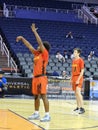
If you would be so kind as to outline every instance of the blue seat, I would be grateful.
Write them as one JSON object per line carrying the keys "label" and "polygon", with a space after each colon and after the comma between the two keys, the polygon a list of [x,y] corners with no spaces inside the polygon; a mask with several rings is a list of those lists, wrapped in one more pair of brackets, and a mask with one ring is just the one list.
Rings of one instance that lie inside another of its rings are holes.
{"label": "blue seat", "polygon": [[[98,47],[97,43],[95,48],[94,44],[93,46],[92,43],[93,43],[92,38],[94,41],[94,39],[98,40],[97,35],[93,34],[92,31],[97,33],[98,35],[98,31],[97,28],[93,25],[88,25],[81,23],[66,22],[54,21],[37,20],[25,19],[20,19],[12,18],[14,19],[6,18],[0,18],[0,27],[5,36],[5,40],[8,42],[6,44],[12,54],[12,56],[17,56],[18,53],[22,53],[23,56],[26,52],[31,58],[31,55],[33,60],[33,55],[31,54],[29,50],[22,42],[16,43],[16,37],[19,35],[23,35],[36,49],[38,45],[34,36],[33,35],[32,31],[30,29],[31,24],[34,23],[38,26],[39,30],[38,30],[41,37],[43,41],[46,40],[50,42],[51,46],[50,57],[52,60],[48,65],[52,67],[56,65],[57,64],[57,61],[55,61],[55,55],[58,50],[63,54],[63,50],[67,50],[67,52],[71,54],[73,52],[73,48],[78,47],[79,47],[84,50],[81,51],[83,51],[82,56],[87,57],[90,51],[94,49],[95,50],[97,51]],[[73,30],[71,31],[74,32],[74,35],[80,34],[84,34],[85,36],[85,38],[81,40],[82,39],[78,39],[78,41],[76,38],[72,39],[65,39],[66,32],[67,34],[69,30]],[[92,67],[91,64],[92,63],[86,63],[85,66],[89,72],[90,67]],[[66,62],[64,66],[64,63],[61,68],[67,68],[66,64]],[[71,62],[72,61],[68,60],[68,66],[70,66]],[[98,64],[98,61],[96,61],[96,64]],[[95,52],[95,56],[96,54],[98,52]],[[33,62],[32,59],[31,62]],[[58,67],[59,65],[59,64],[57,65]],[[67,71],[70,72],[70,70]],[[13,25],[13,29],[12,27]],[[86,33],[85,31],[86,29]],[[96,69],[96,66],[95,67]]]}

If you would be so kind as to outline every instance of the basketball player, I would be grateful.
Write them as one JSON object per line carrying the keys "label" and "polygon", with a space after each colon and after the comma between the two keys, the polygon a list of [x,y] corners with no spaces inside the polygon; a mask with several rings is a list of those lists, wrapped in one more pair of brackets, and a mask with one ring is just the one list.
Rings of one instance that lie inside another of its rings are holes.
{"label": "basketball player", "polygon": [[80,114],[84,113],[85,111],[83,107],[83,98],[81,92],[82,87],[83,83],[83,79],[84,67],[84,62],[82,58],[80,57],[81,51],[79,48],[75,48],[74,51],[73,55],[74,53],[74,58],[72,62],[72,71],[71,80],[73,92],[74,90],[75,92],[77,104],[77,108],[75,109],[74,110],[74,111],[79,113]]}
{"label": "basketball player", "polygon": [[[35,49],[34,48],[24,37],[20,36],[19,35],[16,39],[17,42],[22,41],[31,52],[33,55],[34,53],[34,63],[33,74],[34,76],[32,80],[32,92],[35,97],[35,101],[34,104],[35,108],[35,112],[30,116],[29,117],[28,119],[32,120],[36,119],[40,119],[40,121],[44,122],[49,121],[50,121],[49,107],[49,103],[46,95],[47,91],[46,92],[47,88],[47,84],[48,82],[46,74],[46,68],[48,63],[49,53],[50,46],[48,42],[47,41],[43,42],[40,37],[38,33],[37,34],[37,29],[39,29],[35,27],[35,24],[32,24],[31,28],[33,33],[34,33],[35,36],[38,43],[38,47],[37,50]],[[40,104],[40,96],[42,99],[44,104],[45,112],[46,112],[44,117],[41,120],[40,118],[39,110]]]}

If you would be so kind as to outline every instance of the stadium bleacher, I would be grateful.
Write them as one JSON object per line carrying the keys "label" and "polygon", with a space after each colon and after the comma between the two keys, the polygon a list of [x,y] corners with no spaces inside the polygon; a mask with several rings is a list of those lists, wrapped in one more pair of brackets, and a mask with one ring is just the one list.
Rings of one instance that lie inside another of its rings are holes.
{"label": "stadium bleacher", "polygon": [[[63,65],[53,58],[52,59],[52,54],[54,57],[56,53],[59,49],[63,55],[64,50],[71,54],[73,50],[73,48],[78,47],[82,48],[82,55],[87,63],[87,57],[89,53],[89,52],[93,50],[95,52],[95,56],[98,57],[97,51],[98,47],[97,42],[98,41],[97,34],[98,33],[96,25],[86,24],[75,21],[74,22],[69,18],[74,16],[72,15],[68,15],[70,16],[66,17],[66,22],[62,21],[42,20],[30,18],[31,19],[19,18],[0,18],[0,27],[5,38],[7,47],[8,47],[12,57],[14,58],[23,76],[32,76],[32,72],[33,58],[30,53],[28,49],[20,42],[21,43],[16,43],[16,37],[20,35],[24,36],[36,49],[37,45],[36,40],[31,31],[30,27],[32,23],[35,23],[38,27],[38,31],[42,39],[43,40],[47,40],[49,41],[51,45],[50,58],[47,70],[49,73],[53,73],[53,71],[58,71],[61,76],[62,70],[66,70],[68,75],[70,75],[71,71],[71,62],[66,61]],[[42,0],[40,6],[39,3],[35,2],[33,6],[37,7],[42,6],[42,7],[63,8],[72,9],[72,3],[69,4],[69,1],[68,3],[70,6],[67,5],[62,2],[61,6],[56,6],[56,1],[51,6],[51,2],[47,4],[48,1],[44,3]],[[95,71],[97,71],[98,64],[97,59],[97,57],[95,63],[88,62],[85,72],[85,76],[89,76],[94,75]],[[25,2],[14,1],[14,4],[11,0],[6,4],[10,4],[25,6],[31,6],[30,1],[25,3]],[[70,31],[72,31],[74,37],[73,39],[67,38],[66,40],[66,34]],[[61,2],[59,1],[58,0],[57,5]],[[70,22],[68,22],[68,17],[70,20]],[[4,1],[2,2],[6,2],[8,1]]]}
{"label": "stadium bleacher", "polygon": [[[27,58],[29,61],[29,62],[26,60],[26,56],[23,56],[23,55],[27,55],[25,54],[26,52],[29,56],[30,54],[30,53],[28,49],[20,42],[21,43],[16,43],[16,38],[18,35],[22,35],[23,36],[30,41],[31,44],[34,45],[35,49],[37,46],[37,44],[32,32],[31,31],[30,27],[32,23],[36,23],[39,29],[39,33],[43,40],[48,40],[50,43],[52,48],[50,52],[50,55],[55,55],[58,50],[60,50],[62,54],[65,49],[71,53],[75,47],[79,47],[82,49],[83,53],[82,52],[83,57],[87,58],[88,55],[91,50],[95,51],[96,57],[97,55],[97,51],[98,47],[96,43],[97,42],[97,35],[94,34],[97,34],[97,29],[95,25],[88,25],[81,23],[77,23],[59,22],[38,20],[24,19],[11,19],[1,18],[0,21],[1,28],[6,37],[8,42],[7,45],[10,46],[10,50],[14,59],[17,59],[19,53],[20,53],[24,54],[22,55],[22,59],[20,58],[21,56],[19,56],[18,61],[19,64],[24,64],[24,67],[20,67],[22,70],[22,74],[23,72],[24,76],[31,75],[32,71],[30,71],[30,69],[32,65],[32,60],[31,60]],[[52,60],[52,64],[54,63],[55,65],[51,65],[51,61],[49,61],[50,71],[51,72],[58,69],[59,71],[60,69],[59,73],[60,75],[62,71],[63,70],[65,69],[69,71],[66,73],[70,74],[71,69],[70,71],[71,65],[69,69],[64,67],[62,67],[64,69],[60,70],[62,63],[60,66],[54,67],[56,64],[55,61]],[[70,29],[73,32],[74,38],[75,39],[67,39],[66,40],[65,35]],[[85,35],[85,38],[81,39],[81,38],[74,37],[77,36],[78,35]],[[27,68],[25,65],[27,62],[30,64],[27,70]],[[96,66],[93,70],[93,72],[90,68],[91,73],[94,73],[96,68]],[[94,45],[96,45],[96,49],[94,46]],[[92,30],[93,28],[93,32],[92,34]],[[22,62],[24,63],[19,63]],[[89,42],[88,40],[89,38]],[[94,40],[95,38],[96,40]],[[93,45],[92,44],[93,42]],[[24,60],[23,58],[24,57]],[[90,64],[91,66],[91,63]],[[88,76],[88,73],[87,74]]]}

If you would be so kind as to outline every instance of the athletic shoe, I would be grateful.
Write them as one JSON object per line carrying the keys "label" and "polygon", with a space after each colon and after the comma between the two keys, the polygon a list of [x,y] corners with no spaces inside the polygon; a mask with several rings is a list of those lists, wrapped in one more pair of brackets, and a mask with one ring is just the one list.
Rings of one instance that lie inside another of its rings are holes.
{"label": "athletic shoe", "polygon": [[28,117],[29,120],[38,120],[40,117],[40,115],[35,113]]}
{"label": "athletic shoe", "polygon": [[85,113],[85,109],[84,108],[80,108],[79,110],[79,114],[81,114]]}
{"label": "athletic shoe", "polygon": [[76,111],[75,112],[79,110],[78,106],[77,108],[72,111]]}
{"label": "athletic shoe", "polygon": [[51,117],[48,115],[46,115],[39,121],[43,122],[47,122],[51,120]]}

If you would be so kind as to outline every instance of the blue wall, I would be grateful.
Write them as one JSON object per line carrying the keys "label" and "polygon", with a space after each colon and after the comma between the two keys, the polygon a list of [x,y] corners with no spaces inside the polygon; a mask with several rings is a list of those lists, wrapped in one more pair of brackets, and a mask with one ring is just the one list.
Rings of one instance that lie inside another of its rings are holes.
{"label": "blue wall", "polygon": [[82,21],[78,19],[75,15],[76,14],[68,13],[62,13],[50,12],[46,11],[48,12],[41,11],[37,12],[39,11],[32,10],[18,9],[16,10],[15,11],[16,18],[23,18],[36,19],[45,20],[60,21],[66,21],[77,22],[75,21],[80,22]]}

